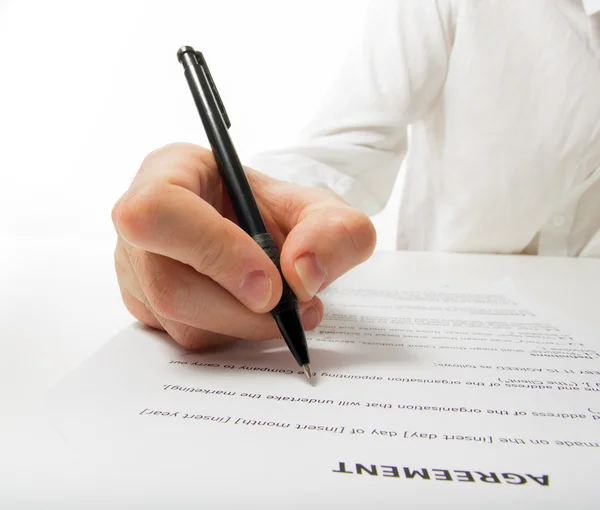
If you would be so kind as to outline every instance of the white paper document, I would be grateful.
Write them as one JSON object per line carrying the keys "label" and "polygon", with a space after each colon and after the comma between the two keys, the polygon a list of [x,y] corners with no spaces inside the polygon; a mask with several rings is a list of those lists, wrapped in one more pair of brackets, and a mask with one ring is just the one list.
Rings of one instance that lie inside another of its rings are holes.
{"label": "white paper document", "polygon": [[74,508],[122,508],[211,508],[286,509],[329,508],[360,509],[481,508],[600,508],[600,339],[558,328],[538,304],[525,304],[515,290],[431,288],[393,290],[338,287],[323,293],[327,316],[309,340],[315,384],[309,383],[282,342],[241,342],[202,354],[185,352],[163,335],[136,325],[124,331],[61,383],[48,402],[50,422],[66,448],[77,454],[69,477],[63,472],[48,475],[46,499],[57,501],[66,490]]}

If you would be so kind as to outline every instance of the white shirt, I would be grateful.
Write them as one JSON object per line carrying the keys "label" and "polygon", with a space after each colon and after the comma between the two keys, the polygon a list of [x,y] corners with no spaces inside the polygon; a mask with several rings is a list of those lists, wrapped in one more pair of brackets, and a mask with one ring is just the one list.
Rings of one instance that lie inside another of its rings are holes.
{"label": "white shirt", "polygon": [[600,256],[600,0],[405,0],[391,1],[373,0],[363,40],[357,41],[338,81],[327,100],[295,146],[258,156],[250,166],[276,177],[303,184],[329,188],[366,213],[373,215],[386,206],[403,160],[405,164],[398,215],[397,249],[470,252],[525,253],[565,256]]}

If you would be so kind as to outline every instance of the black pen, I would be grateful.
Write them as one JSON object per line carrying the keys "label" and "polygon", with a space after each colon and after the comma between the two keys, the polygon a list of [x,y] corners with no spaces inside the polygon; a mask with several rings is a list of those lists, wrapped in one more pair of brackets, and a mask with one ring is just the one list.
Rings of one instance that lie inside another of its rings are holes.
{"label": "black pen", "polygon": [[183,46],[177,53],[178,59],[185,69],[185,75],[199,113],[224,184],[232,203],[240,227],[253,238],[258,245],[264,250],[279,270],[283,284],[282,298],[271,312],[287,345],[298,364],[302,366],[307,377],[311,379],[312,375],[306,338],[299,314],[297,300],[283,276],[280,265],[280,255],[276,244],[267,229],[256,202],[244,170],[228,132],[230,122],[203,55],[189,46]]}

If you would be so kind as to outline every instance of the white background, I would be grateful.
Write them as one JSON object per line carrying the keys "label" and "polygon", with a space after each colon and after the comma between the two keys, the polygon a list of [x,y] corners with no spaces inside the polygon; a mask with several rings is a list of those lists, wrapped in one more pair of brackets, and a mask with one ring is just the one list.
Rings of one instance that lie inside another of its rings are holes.
{"label": "white background", "polygon": [[[318,107],[345,54],[350,38],[359,36],[366,5],[365,0],[269,0],[111,1],[42,1],[0,0],[0,236],[108,238],[114,237],[110,216],[112,205],[126,189],[145,154],[156,148],[178,140],[208,145],[175,52],[186,43],[204,52],[233,124],[232,135],[243,160],[263,150],[292,142],[296,134]],[[379,232],[378,249],[394,248],[394,199],[387,209],[374,220]]]}
{"label": "white background", "polygon": [[[366,6],[365,0],[300,0],[86,1],[0,0],[0,403],[0,418],[17,413],[133,320],[121,301],[112,261],[115,239],[110,213],[114,203],[127,188],[145,154],[174,140],[207,144],[176,54],[178,47],[189,43],[204,52],[233,122],[232,135],[242,158],[290,142],[319,106],[345,55],[350,39],[359,35]],[[394,248],[395,218],[391,206],[374,220],[380,232],[378,249]]]}

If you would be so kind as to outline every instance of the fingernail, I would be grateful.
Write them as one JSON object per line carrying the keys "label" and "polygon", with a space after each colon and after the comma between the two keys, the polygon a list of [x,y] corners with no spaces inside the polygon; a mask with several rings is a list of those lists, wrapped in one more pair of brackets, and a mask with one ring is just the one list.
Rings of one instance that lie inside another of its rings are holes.
{"label": "fingernail", "polygon": [[272,295],[272,282],[265,272],[258,270],[249,273],[245,276],[240,285],[240,292],[238,295],[241,301],[249,307],[256,310],[264,308],[270,300]]}
{"label": "fingernail", "polygon": [[327,276],[327,274],[323,266],[315,254],[309,253],[310,254],[305,254],[296,259],[295,268],[299,276],[303,286],[310,299],[315,295],[325,281]]}
{"label": "fingernail", "polygon": [[305,310],[302,316],[302,323],[305,329],[310,330],[316,328],[320,320],[319,313],[315,306],[311,306]]}

